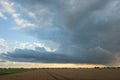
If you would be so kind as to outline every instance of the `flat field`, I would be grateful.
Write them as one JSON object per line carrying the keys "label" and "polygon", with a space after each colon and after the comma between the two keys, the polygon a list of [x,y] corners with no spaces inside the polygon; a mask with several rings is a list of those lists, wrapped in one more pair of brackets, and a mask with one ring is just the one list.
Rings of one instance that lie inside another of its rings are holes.
{"label": "flat field", "polygon": [[15,73],[24,72],[32,70],[33,69],[28,69],[18,68],[14,69],[16,68],[11,69],[13,68],[5,69],[6,68],[2,69],[1,67],[0,72],[0,77],[2,75],[6,75]]}
{"label": "flat field", "polygon": [[25,72],[10,74],[6,75],[2,75],[0,76],[0,80],[120,80],[120,69],[38,69],[34,70]]}

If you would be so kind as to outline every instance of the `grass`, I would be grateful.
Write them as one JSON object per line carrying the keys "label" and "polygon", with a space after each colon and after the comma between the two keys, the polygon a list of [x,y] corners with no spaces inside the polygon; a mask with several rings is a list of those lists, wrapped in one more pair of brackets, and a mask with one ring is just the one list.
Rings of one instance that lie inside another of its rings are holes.
{"label": "grass", "polygon": [[28,71],[29,71],[34,69],[29,69],[17,68],[15,69],[14,67],[13,69],[9,68],[10,69],[0,69],[0,75],[3,75],[16,73]]}

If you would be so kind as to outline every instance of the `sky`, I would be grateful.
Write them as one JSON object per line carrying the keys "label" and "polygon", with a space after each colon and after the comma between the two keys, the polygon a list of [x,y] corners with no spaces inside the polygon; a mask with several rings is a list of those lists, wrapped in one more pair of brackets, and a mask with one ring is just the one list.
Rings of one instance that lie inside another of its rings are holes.
{"label": "sky", "polygon": [[45,67],[82,67],[87,66],[85,67],[98,66],[120,66],[120,15],[119,17],[120,11],[120,0],[0,0],[0,67],[34,67],[38,66]]}

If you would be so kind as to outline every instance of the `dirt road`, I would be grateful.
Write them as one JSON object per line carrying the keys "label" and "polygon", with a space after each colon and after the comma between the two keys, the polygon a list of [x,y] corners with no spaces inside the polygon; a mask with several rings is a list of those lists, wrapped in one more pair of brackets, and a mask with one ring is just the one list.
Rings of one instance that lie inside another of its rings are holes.
{"label": "dirt road", "polygon": [[0,80],[120,80],[120,69],[39,69],[41,70],[36,70],[25,72],[13,74],[8,75],[0,76]]}

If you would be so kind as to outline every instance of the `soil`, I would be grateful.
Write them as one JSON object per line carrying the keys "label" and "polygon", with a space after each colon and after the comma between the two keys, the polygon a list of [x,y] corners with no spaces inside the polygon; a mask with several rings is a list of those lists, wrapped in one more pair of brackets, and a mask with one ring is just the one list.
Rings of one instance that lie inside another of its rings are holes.
{"label": "soil", "polygon": [[6,75],[0,76],[0,80],[120,80],[120,69],[38,69],[40,70],[36,70],[25,72],[19,73]]}

